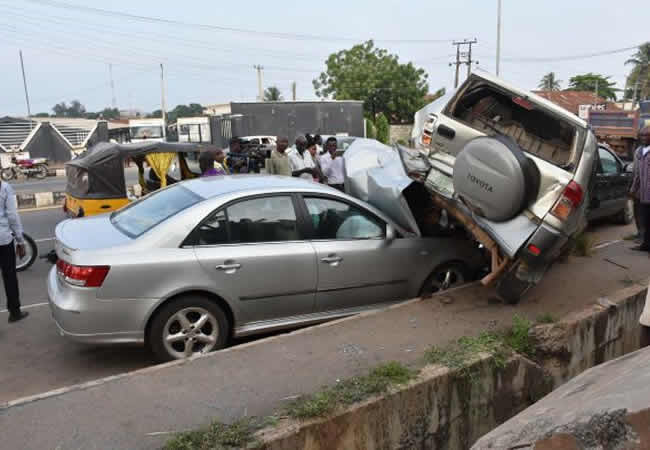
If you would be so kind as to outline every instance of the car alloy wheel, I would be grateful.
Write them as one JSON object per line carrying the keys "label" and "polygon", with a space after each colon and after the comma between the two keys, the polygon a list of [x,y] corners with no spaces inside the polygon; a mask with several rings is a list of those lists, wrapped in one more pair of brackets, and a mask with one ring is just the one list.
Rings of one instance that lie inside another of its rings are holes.
{"label": "car alloy wheel", "polygon": [[171,316],[167,321],[164,327],[162,337],[164,346],[169,355],[177,359],[190,357],[199,354],[204,354],[214,350],[218,342],[220,329],[216,317],[209,311],[201,307],[189,307],[180,310]]}
{"label": "car alloy wheel", "polygon": [[452,262],[440,266],[431,273],[425,282],[419,295],[424,297],[449,289],[454,288],[466,283],[468,280],[467,271],[464,265],[456,262]]}

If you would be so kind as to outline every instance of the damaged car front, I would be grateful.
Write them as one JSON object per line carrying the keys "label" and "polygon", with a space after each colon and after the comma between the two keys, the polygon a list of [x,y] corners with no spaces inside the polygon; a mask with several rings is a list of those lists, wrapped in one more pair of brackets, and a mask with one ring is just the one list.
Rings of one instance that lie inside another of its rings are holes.
{"label": "damaged car front", "polygon": [[[529,92],[521,90],[487,74],[473,73],[443,106],[428,108],[424,132],[429,136],[419,141],[430,145],[419,149],[396,149],[405,172],[412,183],[402,189],[399,196],[393,197],[397,205],[408,204],[413,222],[433,227],[441,232],[459,227],[465,230],[490,253],[490,272],[482,280],[484,284],[497,283],[497,291],[505,302],[515,303],[542,278],[547,269],[570,245],[572,238],[586,227],[587,199],[594,177],[597,146],[595,137],[584,121],[555,105]],[[365,172],[375,185],[379,174],[388,183],[389,174],[380,160],[376,167]],[[350,171],[350,185],[353,190],[359,176]],[[370,196],[378,195],[369,188],[369,202],[376,203]]]}

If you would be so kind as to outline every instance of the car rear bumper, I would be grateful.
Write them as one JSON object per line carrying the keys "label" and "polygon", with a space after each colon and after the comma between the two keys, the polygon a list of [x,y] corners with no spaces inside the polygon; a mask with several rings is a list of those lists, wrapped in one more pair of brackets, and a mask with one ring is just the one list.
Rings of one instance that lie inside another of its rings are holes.
{"label": "car rear bumper", "polygon": [[80,288],[71,286],[60,280],[55,267],[49,273],[47,282],[49,303],[52,315],[61,335],[78,342],[94,344],[144,343],[144,323],[150,309],[156,304],[156,300],[141,299],[133,300],[99,300],[96,296],[96,289]]}
{"label": "car rear bumper", "polygon": [[520,268],[517,272],[517,277],[523,281],[534,282],[539,281],[550,265],[558,258],[568,242],[569,237],[564,233],[545,223],[542,223],[520,251],[518,258],[521,261]]}

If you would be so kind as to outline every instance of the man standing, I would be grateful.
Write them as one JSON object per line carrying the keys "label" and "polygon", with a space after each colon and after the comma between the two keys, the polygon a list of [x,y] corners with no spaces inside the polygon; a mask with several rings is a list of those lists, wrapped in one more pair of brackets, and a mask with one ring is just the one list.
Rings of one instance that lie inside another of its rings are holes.
{"label": "man standing", "polygon": [[268,169],[269,174],[281,175],[288,176],[292,175],[288,156],[286,153],[288,146],[288,137],[278,137],[277,142],[276,149],[272,151],[271,157],[269,162]]}
{"label": "man standing", "polygon": [[645,127],[640,131],[639,136],[641,146],[635,153],[633,182],[630,192],[631,197],[638,200],[639,224],[643,229],[642,244],[634,250],[650,252],[650,127]]}
{"label": "man standing", "polygon": [[336,154],[337,150],[337,141],[335,137],[329,137],[325,144],[325,153],[321,158],[321,167],[323,174],[327,179],[327,184],[341,191],[344,191],[344,168],[343,157]]}
{"label": "man standing", "polygon": [[291,175],[295,177],[300,177],[309,180],[313,180],[317,175],[316,169],[310,153],[306,151],[308,145],[307,140],[304,136],[298,136],[295,142],[295,149],[288,154],[289,163],[291,170]]}
{"label": "man standing", "polygon": [[[21,259],[25,256],[25,250],[22,225],[17,212],[17,203],[15,194],[10,184],[2,182],[0,185],[0,263],[7,301],[7,308],[9,312],[9,323],[15,322],[27,317],[28,312],[22,312],[19,297],[19,291],[16,267],[16,251]],[[16,249],[14,246],[14,238],[17,243]]]}
{"label": "man standing", "polygon": [[232,137],[230,141],[228,152],[228,157],[227,164],[233,174],[248,173],[249,169],[249,162],[247,153],[242,152],[240,139],[237,137]]}

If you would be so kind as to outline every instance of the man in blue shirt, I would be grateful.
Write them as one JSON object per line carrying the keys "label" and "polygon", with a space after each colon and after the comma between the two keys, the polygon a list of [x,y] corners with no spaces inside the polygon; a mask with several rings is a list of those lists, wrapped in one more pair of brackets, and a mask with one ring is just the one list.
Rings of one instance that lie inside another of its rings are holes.
{"label": "man in blue shirt", "polygon": [[[26,317],[29,313],[21,311],[18,282],[16,270],[16,251],[22,259],[25,255],[25,251],[22,225],[17,210],[17,205],[16,196],[10,184],[3,182],[0,185],[0,265],[7,301],[7,308],[9,312],[9,324],[21,320]],[[14,239],[16,242],[16,247],[14,247]]]}

